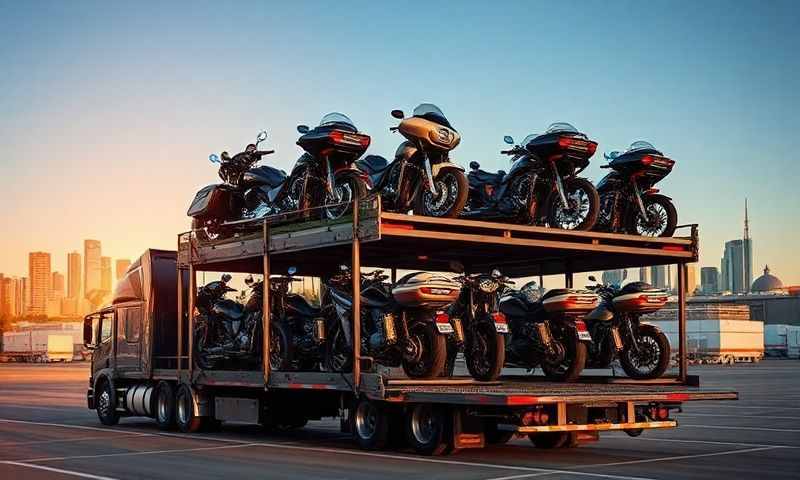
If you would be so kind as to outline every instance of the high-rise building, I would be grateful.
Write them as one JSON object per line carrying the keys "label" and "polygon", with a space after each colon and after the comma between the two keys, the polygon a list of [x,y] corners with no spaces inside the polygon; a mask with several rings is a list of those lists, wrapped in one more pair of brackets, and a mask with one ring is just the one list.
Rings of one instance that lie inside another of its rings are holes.
{"label": "high-rise building", "polygon": [[2,316],[4,312],[3,308],[5,304],[6,300],[5,294],[4,287],[3,287],[5,279],[4,275],[0,272],[0,316]]}
{"label": "high-rise building", "polygon": [[112,288],[112,258],[103,256],[101,259],[101,289],[105,292],[111,292]]}
{"label": "high-rise building", "polygon": [[719,273],[717,267],[701,267],[701,290],[703,294],[710,295],[715,294],[719,292]]}
{"label": "high-rise building", "polygon": [[639,270],[639,281],[642,282],[648,283],[652,283],[651,278],[650,271],[650,267],[640,267]]}
{"label": "high-rise building", "polygon": [[92,293],[92,291],[97,291],[101,290],[102,275],[101,268],[101,245],[100,241],[88,239],[84,241],[84,295],[88,298]]}
{"label": "high-rise building", "polygon": [[651,285],[656,288],[664,289],[668,289],[669,287],[667,279],[667,266],[663,265],[658,265],[650,267]]}
{"label": "high-rise building", "polygon": [[68,270],[67,273],[67,297],[71,299],[77,299],[82,297],[81,293],[82,291],[81,284],[82,286],[81,267],[81,256],[79,252],[72,252],[67,255]]}
{"label": "high-rise building", "polygon": [[52,277],[51,298],[59,300],[65,296],[65,280],[64,275],[58,272],[53,272]]}
{"label": "high-rise building", "polygon": [[25,315],[28,313],[30,306],[30,301],[31,297],[30,292],[30,282],[28,277],[21,277],[21,283],[22,287],[21,290],[21,307],[22,311],[21,315]]}
{"label": "high-rise building", "polygon": [[686,264],[686,276],[685,293],[689,295],[693,295],[697,289],[697,266],[694,264]]}
{"label": "high-rise building", "polygon": [[618,269],[616,270],[610,270],[602,272],[602,283],[607,284],[620,285],[627,277],[627,269]]}
{"label": "high-rise building", "polygon": [[128,259],[117,259],[115,268],[116,280],[120,280],[124,276],[131,264],[131,261]]}
{"label": "high-rise building", "polygon": [[30,292],[30,307],[28,311],[31,315],[45,315],[47,312],[47,302],[50,297],[51,284],[52,280],[51,273],[51,258],[49,253],[43,252],[31,252],[29,255],[29,270]]}
{"label": "high-rise building", "polygon": [[745,293],[748,287],[745,283],[743,240],[732,240],[725,243],[725,248],[722,263],[722,275],[725,282],[721,289],[736,293]]}
{"label": "high-rise building", "polygon": [[14,277],[5,277],[0,280],[0,297],[2,297],[2,303],[0,303],[0,314],[9,317],[18,317],[23,315],[23,304],[24,298],[23,287],[21,279]]}

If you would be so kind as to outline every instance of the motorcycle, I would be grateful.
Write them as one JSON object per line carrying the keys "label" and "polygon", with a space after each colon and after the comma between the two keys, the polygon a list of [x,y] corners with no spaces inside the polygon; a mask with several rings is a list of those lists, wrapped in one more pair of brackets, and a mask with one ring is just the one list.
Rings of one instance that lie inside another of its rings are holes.
{"label": "motorcycle", "polygon": [[[594,342],[589,349],[589,365],[593,368],[607,368],[617,357],[628,377],[636,379],[654,379],[660,377],[668,367],[671,353],[669,342],[665,334],[657,326],[640,323],[640,315],[647,313],[651,313],[663,308],[669,297],[663,290],[657,289],[644,282],[631,282],[623,287],[599,284],[586,287],[599,295],[602,300],[598,306],[584,317]],[[595,276],[590,276],[589,280],[596,282]]]}
{"label": "motorcycle", "polygon": [[309,303],[307,299],[301,295],[289,292],[291,283],[302,280],[294,277],[296,267],[290,267],[286,276],[270,276],[271,298],[271,309],[273,314],[271,345],[271,367],[276,370],[317,371],[324,357],[324,345],[326,337],[325,322],[320,310]]}
{"label": "motorcycle", "polygon": [[345,115],[334,112],[323,116],[318,126],[312,129],[305,125],[298,125],[297,130],[301,135],[296,143],[306,151],[297,161],[286,181],[269,191],[266,200],[267,204],[271,206],[271,213],[280,213],[287,210],[283,205],[290,204],[289,210],[301,210],[308,216],[313,208],[322,207],[322,217],[335,220],[345,214],[356,197],[363,198],[367,192],[368,177],[361,171],[353,166],[353,162],[361,156],[369,146],[371,139],[368,135],[360,133],[352,121]]}
{"label": "motorcycle", "polygon": [[613,169],[597,185],[600,197],[600,212],[597,231],[620,232],[653,237],[669,237],[673,235],[677,224],[677,211],[669,197],[659,194],[659,190],[652,187],[670,173],[675,161],[666,157],[651,144],[644,141],[636,141],[624,152],[615,151],[603,156],[610,162],[600,167]]}
{"label": "motorcycle", "polygon": [[517,291],[512,291],[500,300],[500,311],[506,315],[510,329],[510,339],[506,345],[506,365],[530,369],[540,365],[546,377],[551,381],[572,382],[579,377],[586,363],[588,348],[593,340],[582,317],[598,305],[598,296],[591,292],[571,289],[552,289],[543,294],[535,282],[530,282]]}
{"label": "motorcycle", "polygon": [[255,165],[264,156],[274,153],[274,150],[258,150],[258,144],[267,139],[267,132],[262,130],[257,137],[256,143],[247,145],[244,151],[230,157],[227,152],[222,152],[220,156],[213,154],[209,156],[209,160],[220,165],[218,173],[223,183],[206,186],[197,192],[187,212],[188,216],[192,217],[192,228],[202,240],[213,240],[228,233],[239,224],[265,215],[263,199],[268,191],[284,182],[286,173],[276,168],[264,165],[256,167]]}
{"label": "motorcycle", "polygon": [[468,193],[468,186],[463,167],[450,162],[449,154],[460,142],[460,136],[437,106],[425,103],[415,108],[411,117],[406,118],[402,110],[392,110],[391,115],[401,121],[397,127],[391,127],[389,131],[398,132],[407,139],[399,145],[391,164],[382,156],[369,155],[356,162],[357,167],[369,175],[372,191],[381,193],[384,210],[403,213],[413,210],[415,215],[442,217],[457,217],[463,209]]}
{"label": "motorcycle", "polygon": [[481,381],[492,381],[498,379],[505,361],[505,337],[509,330],[505,315],[499,311],[499,297],[510,282],[497,269],[488,274],[464,274],[463,265],[454,263],[451,267],[458,273],[463,274],[455,278],[462,286],[457,300],[450,307],[448,313],[456,326],[460,321],[463,329],[464,353],[467,369],[472,377]]}
{"label": "motorcycle", "polygon": [[[402,366],[407,376],[414,378],[430,378],[440,376],[445,367],[447,352],[447,334],[453,333],[448,315],[439,309],[453,301],[458,291],[446,280],[440,281],[424,272],[413,273],[405,276],[393,286],[385,282],[388,277],[379,270],[361,276],[361,352],[386,366],[393,367]],[[326,282],[326,290],[323,296],[322,311],[330,319],[325,364],[326,370],[343,372],[352,370],[353,345],[351,315],[352,307],[351,272],[343,265],[341,273]]]}
{"label": "motorcycle", "polygon": [[590,181],[577,175],[586,168],[597,147],[596,143],[568,123],[553,123],[544,134],[530,134],[517,146],[511,136],[504,137],[504,141],[514,147],[500,152],[511,157],[511,170],[507,173],[503,170],[493,173],[481,170],[479,162],[470,162],[469,185],[469,197],[461,218],[495,220],[530,225],[542,225],[569,230],[589,230],[596,224],[599,208],[599,197],[597,191]]}
{"label": "motorcycle", "polygon": [[197,364],[202,370],[215,369],[221,364],[230,362],[237,367],[247,367],[259,364],[259,357],[261,353],[260,327],[261,321],[261,306],[256,294],[252,294],[246,306],[224,296],[237,290],[227,286],[232,277],[228,274],[224,274],[219,281],[210,282],[198,289],[196,307],[199,313],[195,318],[194,337],[194,357]]}

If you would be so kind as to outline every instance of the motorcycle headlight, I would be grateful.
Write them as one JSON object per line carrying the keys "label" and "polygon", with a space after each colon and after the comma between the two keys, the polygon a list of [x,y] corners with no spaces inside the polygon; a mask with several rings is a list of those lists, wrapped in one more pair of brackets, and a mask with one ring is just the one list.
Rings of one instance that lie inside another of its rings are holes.
{"label": "motorcycle headlight", "polygon": [[499,283],[492,279],[484,279],[479,282],[479,288],[482,292],[487,293],[494,293],[499,287]]}
{"label": "motorcycle headlight", "polygon": [[444,127],[440,127],[430,132],[429,136],[432,141],[439,144],[449,146],[452,142],[455,136],[451,130]]}

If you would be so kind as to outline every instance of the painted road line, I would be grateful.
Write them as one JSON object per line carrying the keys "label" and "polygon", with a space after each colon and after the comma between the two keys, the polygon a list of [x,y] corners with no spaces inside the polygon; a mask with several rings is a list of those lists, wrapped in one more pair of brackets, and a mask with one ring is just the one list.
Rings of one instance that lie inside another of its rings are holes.
{"label": "painted road line", "polygon": [[618,466],[639,464],[671,461],[730,455],[739,454],[778,449],[783,447],[760,447],[758,448],[742,449],[730,450],[726,451],[701,454],[685,455],[626,461],[605,463],[601,463],[585,465],[573,465],[566,468],[595,468],[613,466]]}
{"label": "painted road line", "polygon": [[58,468],[41,465],[28,464],[28,463],[12,461],[0,461],[0,464],[5,464],[41,470],[68,475],[84,478],[95,480],[119,480],[112,477],[102,476]]}
{"label": "painted road line", "polygon": [[[117,432],[126,433],[126,430],[116,428],[104,427],[106,428],[80,425],[66,424],[55,423],[18,420],[0,418],[0,423],[25,424],[31,425],[48,426],[88,430],[108,432]],[[133,432],[139,435],[153,435],[150,433],[145,433]]]}
{"label": "painted road line", "polygon": [[699,413],[677,413],[678,418],[683,417],[721,417],[744,418],[750,418],[768,420],[800,420],[800,416],[780,416],[758,415],[749,415],[727,414]]}
{"label": "painted road line", "polygon": [[640,436],[638,437],[633,437],[618,435],[611,436],[610,435],[603,438],[604,441],[609,440],[642,441],[676,443],[704,444],[713,445],[735,446],[750,447],[769,447],[792,448],[800,448],[800,446],[772,444],[760,444],[754,443],[732,442],[721,441],[703,440],[680,439],[666,438],[657,438]]}
{"label": "painted road line", "polygon": [[687,427],[692,428],[704,428],[717,429],[736,430],[759,431],[782,432],[800,432],[800,429],[781,429],[777,428],[757,427],[728,426],[714,425],[708,425],[686,424],[680,423],[679,427],[683,428]]}
{"label": "painted road line", "polygon": [[0,443],[0,447],[36,445],[45,444],[69,442],[78,442],[94,440],[106,440],[133,437],[152,436],[156,436],[156,434],[143,434],[133,432],[122,435],[82,437],[65,439],[44,440],[20,442],[6,442]]}
{"label": "painted road line", "polygon": [[117,457],[136,456],[160,454],[183,453],[201,451],[206,451],[260,446],[260,443],[249,443],[245,444],[233,444],[217,446],[201,447],[182,449],[156,450],[131,452],[126,452],[103,454],[71,456],[34,458],[21,460],[23,462],[45,462],[60,461],[80,459],[89,459],[100,458]]}

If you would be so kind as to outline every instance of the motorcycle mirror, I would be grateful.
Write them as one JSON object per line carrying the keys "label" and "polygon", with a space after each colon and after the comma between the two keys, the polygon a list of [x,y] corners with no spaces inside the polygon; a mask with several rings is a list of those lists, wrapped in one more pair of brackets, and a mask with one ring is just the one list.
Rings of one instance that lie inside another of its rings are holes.
{"label": "motorcycle mirror", "polygon": [[458,261],[450,261],[449,263],[450,269],[456,273],[460,273],[458,274],[464,273],[465,269],[464,264]]}
{"label": "motorcycle mirror", "polygon": [[251,153],[256,151],[257,147],[255,144],[248,144],[245,150],[247,153]]}
{"label": "motorcycle mirror", "polygon": [[249,286],[254,283],[254,279],[252,275],[249,275],[249,276],[245,278],[244,283]]}
{"label": "motorcycle mirror", "polygon": [[227,283],[228,282],[232,279],[232,275],[226,273],[222,275],[221,279],[223,283]]}
{"label": "motorcycle mirror", "polygon": [[596,277],[594,275],[590,275],[588,278],[589,280],[593,282],[597,282]]}
{"label": "motorcycle mirror", "polygon": [[288,268],[287,272],[289,276],[293,276],[297,272],[297,268],[293,266],[292,266]]}
{"label": "motorcycle mirror", "polygon": [[212,154],[208,156],[210,163],[221,163],[220,160],[219,156],[216,154]]}
{"label": "motorcycle mirror", "polygon": [[497,269],[493,269],[491,272],[491,276],[496,279],[502,277],[502,273]]}
{"label": "motorcycle mirror", "polygon": [[267,133],[265,129],[258,133],[256,145],[257,144],[267,139]]}
{"label": "motorcycle mirror", "polygon": [[344,264],[341,264],[339,267],[340,271],[345,272],[348,270],[348,266]]}
{"label": "motorcycle mirror", "polygon": [[469,165],[470,169],[473,170],[477,170],[480,168],[480,164],[476,161],[471,161]]}
{"label": "motorcycle mirror", "polygon": [[302,134],[305,134],[309,132],[310,130],[310,128],[306,125],[298,125],[297,127],[297,131]]}
{"label": "motorcycle mirror", "polygon": [[396,109],[391,111],[391,116],[397,119],[401,119],[402,120],[405,116],[403,111],[398,109]]}
{"label": "motorcycle mirror", "polygon": [[613,152],[603,154],[605,159],[608,160],[612,160],[618,157],[621,153],[618,151],[611,151]]}
{"label": "motorcycle mirror", "polygon": [[513,137],[507,135],[505,136],[504,137],[504,142],[507,144],[512,145],[515,143]]}

